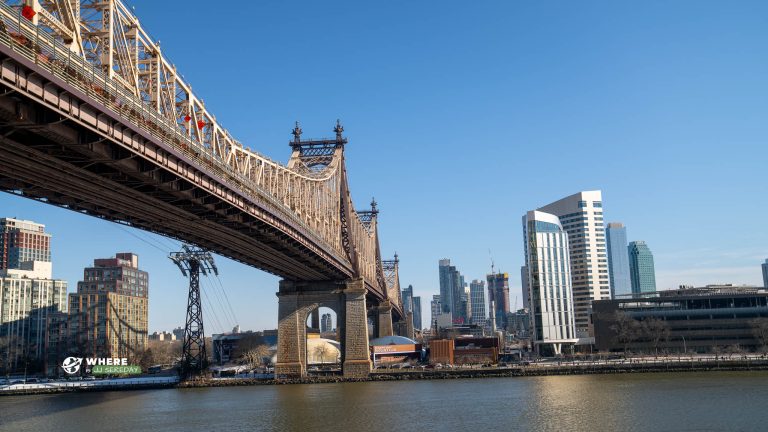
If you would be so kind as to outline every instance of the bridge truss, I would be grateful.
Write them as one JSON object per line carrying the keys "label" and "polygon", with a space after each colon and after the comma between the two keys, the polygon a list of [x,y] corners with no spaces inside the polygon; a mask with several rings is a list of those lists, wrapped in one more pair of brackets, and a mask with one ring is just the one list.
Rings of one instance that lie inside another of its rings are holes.
{"label": "bridge truss", "polygon": [[[381,298],[387,298],[389,293],[383,272],[376,220],[378,211],[373,204],[371,211],[356,212],[350,195],[344,159],[343,127],[337,122],[334,140],[302,140],[300,126],[295,128],[290,162],[284,166],[246,147],[231,136],[184,80],[128,7],[121,0],[12,0],[0,3],[0,45],[7,47],[14,58],[18,55],[34,66],[31,74],[10,76],[19,68],[3,67],[3,85],[54,107],[50,108],[71,118],[82,113],[82,105],[72,104],[65,106],[64,92],[58,89],[53,100],[47,83],[61,83],[61,88],[71,88],[97,104],[102,112],[131,124],[136,129],[194,163],[195,168],[222,181],[231,190],[267,210],[258,216],[277,226],[289,225],[293,230],[289,235],[300,238],[325,262],[347,277],[362,277]],[[291,272],[282,270],[277,263],[260,268],[288,279],[297,278]],[[114,124],[101,131],[100,114],[95,113],[96,132],[115,135]],[[37,70],[42,70],[45,80],[36,78]],[[228,255],[242,261],[241,257]]]}

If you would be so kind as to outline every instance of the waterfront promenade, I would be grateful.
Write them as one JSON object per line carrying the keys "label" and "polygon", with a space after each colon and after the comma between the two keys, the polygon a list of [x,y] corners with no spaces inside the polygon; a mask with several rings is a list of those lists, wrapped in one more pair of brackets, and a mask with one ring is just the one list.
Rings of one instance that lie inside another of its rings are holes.
{"label": "waterfront promenade", "polygon": [[273,375],[262,374],[255,378],[245,375],[223,378],[210,378],[181,382],[176,376],[144,377],[81,381],[54,381],[42,383],[0,385],[0,396],[53,393],[174,388],[190,388],[290,384],[304,384],[373,381],[429,380],[483,378],[583,375],[647,373],[750,371],[768,371],[768,358],[762,355],[735,355],[730,357],[726,356],[635,357],[616,359],[597,359],[589,361],[562,361],[552,360],[504,366],[480,367],[443,367],[438,369],[423,367],[376,369],[366,378],[346,379],[340,375],[331,374],[319,376],[313,375],[300,379],[275,379]]}

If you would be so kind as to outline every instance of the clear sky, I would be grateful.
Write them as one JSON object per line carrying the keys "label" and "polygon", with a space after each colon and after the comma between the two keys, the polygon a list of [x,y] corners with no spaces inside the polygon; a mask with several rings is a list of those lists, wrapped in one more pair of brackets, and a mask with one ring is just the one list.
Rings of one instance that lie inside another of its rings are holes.
{"label": "clear sky", "polygon": [[[680,284],[761,283],[760,265],[768,256],[768,192],[768,2],[650,1],[310,2],[273,1],[225,3],[142,0],[130,2],[143,24],[225,127],[249,148],[286,163],[292,122],[300,120],[306,137],[330,136],[336,117],[343,121],[350,142],[346,150],[352,194],[360,209],[374,196],[379,203],[382,250],[385,255],[400,254],[402,285],[413,284],[428,320],[430,296],[438,293],[438,259],[449,257],[467,279],[483,278],[490,269],[489,249],[498,268],[511,274],[512,306],[520,294],[519,268],[523,264],[521,222],[524,212],[581,190],[602,189],[606,221],[620,221],[627,225],[629,240],[645,240],[655,255],[658,288],[673,288]],[[183,325],[187,282],[165,256],[175,245],[169,240],[13,196],[0,193],[0,214],[45,223],[53,236],[54,276],[68,280],[72,291],[91,259],[129,250],[140,254],[140,266],[150,272],[150,332]],[[276,328],[278,278],[219,257],[221,278],[243,329]],[[220,325],[206,315],[206,332],[225,330],[231,323],[213,298]]]}

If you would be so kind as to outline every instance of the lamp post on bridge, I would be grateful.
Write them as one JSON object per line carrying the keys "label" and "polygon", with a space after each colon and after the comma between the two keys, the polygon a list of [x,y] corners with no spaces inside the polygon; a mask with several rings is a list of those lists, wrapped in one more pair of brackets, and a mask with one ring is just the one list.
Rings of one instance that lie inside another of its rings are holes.
{"label": "lamp post on bridge", "polygon": [[205,344],[199,281],[199,274],[207,275],[210,271],[218,276],[218,271],[210,252],[184,244],[181,252],[170,253],[169,257],[179,268],[183,275],[189,277],[189,289],[186,320],[184,333],[181,376],[186,379],[203,371],[207,366],[207,358]]}

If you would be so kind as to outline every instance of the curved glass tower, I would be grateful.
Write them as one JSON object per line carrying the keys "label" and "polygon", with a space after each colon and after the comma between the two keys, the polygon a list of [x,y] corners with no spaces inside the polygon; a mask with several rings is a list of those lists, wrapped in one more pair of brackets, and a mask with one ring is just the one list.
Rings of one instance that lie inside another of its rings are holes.
{"label": "curved glass tower", "polygon": [[574,310],[568,240],[568,234],[564,231],[558,216],[538,211],[529,211],[523,218],[526,264],[533,333],[533,342],[540,354],[545,355],[561,354],[563,344],[574,344],[577,340],[575,332]]}
{"label": "curved glass tower", "polygon": [[629,243],[628,249],[632,294],[637,294],[647,292],[656,292],[655,272],[653,256],[645,241],[634,241]]}

